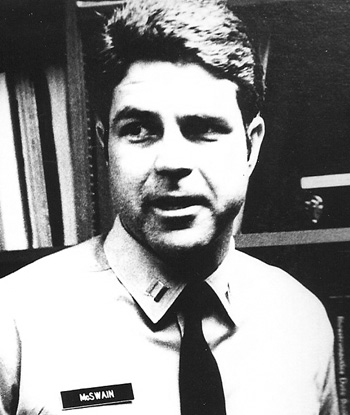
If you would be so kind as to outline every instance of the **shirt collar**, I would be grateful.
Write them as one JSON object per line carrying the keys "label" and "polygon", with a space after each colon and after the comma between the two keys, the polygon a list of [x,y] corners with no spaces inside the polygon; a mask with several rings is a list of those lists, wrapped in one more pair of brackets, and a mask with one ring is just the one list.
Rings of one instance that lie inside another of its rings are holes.
{"label": "shirt collar", "polygon": [[[172,270],[168,268],[161,260],[147,250],[140,244],[125,230],[120,221],[119,217],[117,217],[113,227],[107,236],[104,245],[105,253],[109,264],[113,271],[129,293],[143,310],[153,323],[157,323],[163,317],[182,291],[186,284],[174,275]],[[230,293],[229,280],[229,276],[232,271],[232,255],[234,252],[234,241],[232,237],[232,241],[229,252],[225,259],[215,272],[208,277],[206,281],[212,288],[217,295],[232,320],[233,320]]]}

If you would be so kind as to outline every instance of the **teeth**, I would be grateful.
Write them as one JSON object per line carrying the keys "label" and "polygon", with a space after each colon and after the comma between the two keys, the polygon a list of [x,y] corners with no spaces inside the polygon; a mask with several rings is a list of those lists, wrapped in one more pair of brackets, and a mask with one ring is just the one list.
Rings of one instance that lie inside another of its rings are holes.
{"label": "teeth", "polygon": [[189,205],[184,206],[184,205],[180,206],[163,206],[162,209],[167,210],[173,210],[182,209],[189,206]]}
{"label": "teeth", "polygon": [[190,204],[162,204],[157,207],[160,207],[162,209],[169,210],[173,210],[185,208],[190,206]]}
{"label": "teeth", "polygon": [[182,209],[190,206],[194,204],[194,201],[190,202],[189,200],[178,200],[174,201],[166,200],[158,200],[154,205],[159,208],[162,209],[167,210],[171,210]]}

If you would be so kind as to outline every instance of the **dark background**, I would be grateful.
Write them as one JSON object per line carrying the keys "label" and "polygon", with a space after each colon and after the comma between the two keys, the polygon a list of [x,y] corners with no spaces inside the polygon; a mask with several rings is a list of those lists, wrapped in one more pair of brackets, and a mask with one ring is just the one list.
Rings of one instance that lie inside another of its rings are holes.
{"label": "dark background", "polygon": [[[350,154],[350,2],[346,0],[328,1],[290,1],[262,4],[237,9],[243,18],[249,22],[253,34],[258,40],[261,35],[270,37],[270,49],[266,81],[267,85],[266,105],[262,115],[266,122],[266,134],[259,161],[252,178],[248,193],[243,232],[259,232],[310,229],[315,227],[308,219],[304,208],[305,192],[301,191],[300,178],[304,176],[343,173],[349,172]],[[343,190],[325,197],[334,205],[325,204],[326,211],[316,227],[324,228],[349,226],[350,222],[349,208],[350,202],[350,193]]]}

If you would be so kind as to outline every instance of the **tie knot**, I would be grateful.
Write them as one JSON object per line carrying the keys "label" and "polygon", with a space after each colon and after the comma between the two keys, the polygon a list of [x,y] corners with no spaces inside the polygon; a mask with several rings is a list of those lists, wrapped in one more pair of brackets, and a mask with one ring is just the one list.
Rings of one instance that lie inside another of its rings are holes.
{"label": "tie knot", "polygon": [[185,315],[189,315],[203,316],[205,312],[210,312],[213,308],[215,295],[213,291],[206,282],[201,281],[201,282],[190,284],[187,285],[181,295],[181,309]]}

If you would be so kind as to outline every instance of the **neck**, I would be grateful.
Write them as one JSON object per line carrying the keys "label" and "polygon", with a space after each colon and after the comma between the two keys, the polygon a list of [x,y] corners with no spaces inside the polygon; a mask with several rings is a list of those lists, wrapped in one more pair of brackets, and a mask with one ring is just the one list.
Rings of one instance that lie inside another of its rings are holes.
{"label": "neck", "polygon": [[228,252],[233,236],[233,226],[229,226],[207,245],[187,250],[167,250],[157,251],[141,241],[120,221],[122,226],[131,237],[135,240],[156,259],[157,265],[164,273],[170,276],[175,281],[189,282],[200,281],[205,279],[211,275],[220,265]]}
{"label": "neck", "polygon": [[232,231],[230,230],[221,235],[209,245],[192,250],[188,252],[176,252],[165,255],[160,255],[155,252],[153,253],[158,256],[166,267],[171,269],[173,275],[180,276],[181,280],[190,281],[198,281],[203,280],[210,276],[220,265],[228,253],[232,237]]}

